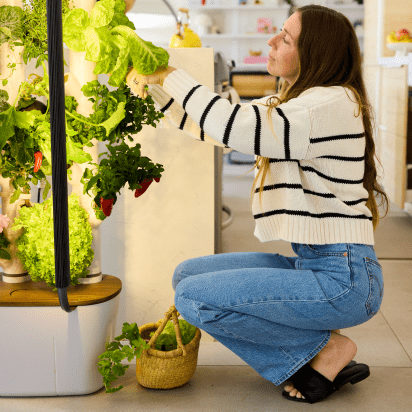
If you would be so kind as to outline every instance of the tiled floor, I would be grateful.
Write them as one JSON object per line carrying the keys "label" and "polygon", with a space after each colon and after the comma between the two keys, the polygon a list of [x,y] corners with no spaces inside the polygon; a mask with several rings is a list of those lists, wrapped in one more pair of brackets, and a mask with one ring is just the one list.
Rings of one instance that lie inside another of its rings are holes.
{"label": "tiled floor", "polygon": [[[316,405],[303,404],[287,401],[281,396],[282,386],[277,387],[263,378],[248,365],[218,342],[201,342],[197,369],[191,380],[184,386],[170,390],[146,389],[136,383],[135,365],[131,365],[124,376],[116,380],[116,386],[121,384],[125,387],[117,393],[106,394],[104,388],[91,395],[65,397],[35,398],[0,398],[0,412],[38,412],[74,411],[78,412],[133,411],[156,411],[243,412],[288,411],[379,412],[412,412],[412,218],[392,204],[387,217],[382,220],[375,234],[375,250],[384,272],[385,296],[379,313],[365,324],[341,331],[357,343],[358,351],[355,360],[370,365],[371,377],[356,385],[346,385],[338,392]],[[254,224],[250,209],[250,193],[254,172],[238,177],[252,167],[224,165],[223,202],[234,214],[234,222],[222,232],[223,253],[249,251],[256,251],[283,254],[290,257],[295,255],[289,243],[281,241],[262,243],[253,236]]]}

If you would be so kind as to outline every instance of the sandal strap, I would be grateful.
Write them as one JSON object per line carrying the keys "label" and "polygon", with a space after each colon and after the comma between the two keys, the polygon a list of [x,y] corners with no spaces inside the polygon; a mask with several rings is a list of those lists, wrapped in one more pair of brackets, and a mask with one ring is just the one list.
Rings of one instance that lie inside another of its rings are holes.
{"label": "sandal strap", "polygon": [[310,366],[308,362],[294,374],[292,382],[294,386],[310,403],[314,403],[328,396],[332,393],[337,389],[333,384],[333,382],[329,380],[324,376],[312,368]]}

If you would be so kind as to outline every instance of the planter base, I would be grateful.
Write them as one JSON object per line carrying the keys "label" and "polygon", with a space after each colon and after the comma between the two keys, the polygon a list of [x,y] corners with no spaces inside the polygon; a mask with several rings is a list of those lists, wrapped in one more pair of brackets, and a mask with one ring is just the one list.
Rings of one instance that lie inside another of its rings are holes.
{"label": "planter base", "polygon": [[15,284],[18,283],[22,283],[30,281],[31,279],[30,274],[29,276],[28,272],[24,272],[26,273],[18,274],[8,274],[4,273],[2,274],[2,278],[3,282],[7,283],[11,283]]}
{"label": "planter base", "polygon": [[104,387],[102,375],[98,371],[98,356],[105,351],[105,343],[113,341],[120,297],[121,280],[113,276],[103,275],[103,281],[93,285],[68,286],[68,304],[76,309],[70,313],[63,311],[60,306],[57,291],[55,292],[43,282],[27,282],[18,284],[0,283],[0,362],[1,366],[0,383],[0,397],[53,396],[80,395],[93,393]]}

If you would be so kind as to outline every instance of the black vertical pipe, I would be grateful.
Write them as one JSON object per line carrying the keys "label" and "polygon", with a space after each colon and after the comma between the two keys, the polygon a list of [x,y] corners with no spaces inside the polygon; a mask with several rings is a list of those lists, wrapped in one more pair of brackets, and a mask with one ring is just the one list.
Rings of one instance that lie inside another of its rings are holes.
{"label": "black vertical pipe", "polygon": [[51,139],[52,178],[54,234],[55,266],[55,278],[60,304],[63,310],[71,312],[67,296],[67,288],[70,284],[70,266],[69,243],[68,214],[68,202],[66,148],[65,109],[64,69],[63,60],[62,17],[62,0],[46,0],[47,16],[48,56],[49,72],[49,92]]}

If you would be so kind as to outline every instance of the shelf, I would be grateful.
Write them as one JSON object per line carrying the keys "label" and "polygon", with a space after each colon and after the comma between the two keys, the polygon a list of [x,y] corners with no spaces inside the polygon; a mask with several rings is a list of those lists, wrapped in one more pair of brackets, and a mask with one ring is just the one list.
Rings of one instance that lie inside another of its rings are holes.
{"label": "shelf", "polygon": [[276,34],[260,34],[248,35],[226,34],[208,34],[204,35],[201,35],[200,38],[203,39],[207,40],[222,39],[231,39],[235,40],[240,39],[264,39],[268,40],[274,36]]}
{"label": "shelf", "polygon": [[[229,34],[210,34],[202,35],[198,36],[202,39],[207,40],[227,39],[231,39],[235,40],[240,39],[257,39],[268,40],[274,36],[276,35],[276,33],[262,34],[255,34],[251,35],[241,34],[236,34],[233,33]],[[361,35],[358,35],[358,39],[361,39],[365,36]]]}
{"label": "shelf", "polygon": [[264,70],[267,71],[267,64],[265,63],[252,64],[248,64],[240,63],[242,64],[237,64],[232,70],[232,72],[236,72],[237,70],[248,71],[260,71]]}
{"label": "shelf", "polygon": [[190,10],[196,11],[201,10],[209,11],[214,11],[218,10],[227,11],[250,10],[248,11],[255,10],[257,11],[262,10],[289,10],[290,6],[289,5],[279,6],[271,5],[273,6],[257,5],[249,5],[239,6],[241,5],[233,6],[208,6],[204,5],[206,6],[191,7]]}
{"label": "shelf", "polygon": [[[287,5],[278,6],[274,5],[270,6],[260,5],[252,5],[220,6],[193,6],[189,9],[195,11],[201,10],[208,11],[214,11],[218,10],[225,11],[233,11],[246,10],[250,11],[261,10],[289,10],[291,6]],[[335,10],[348,10],[352,9],[356,10],[360,10],[364,9],[364,5],[359,5],[353,4],[355,5],[329,5],[325,7],[331,8]]]}
{"label": "shelf", "polygon": [[[58,291],[52,292],[53,287],[49,287],[45,281],[39,282],[34,282],[31,280],[23,283],[7,283],[0,280],[0,307],[5,306],[13,307],[34,306],[60,306]],[[91,305],[105,302],[113,298],[119,294],[122,288],[122,284],[121,280],[113,276],[103,274],[102,281],[94,284],[80,284],[75,286],[71,285],[67,288],[67,294],[70,306],[80,306]]]}
{"label": "shelf", "polygon": [[406,56],[402,56],[378,58],[378,64],[383,67],[400,67],[404,65],[408,65],[408,86],[412,88],[412,53],[410,53]]}

